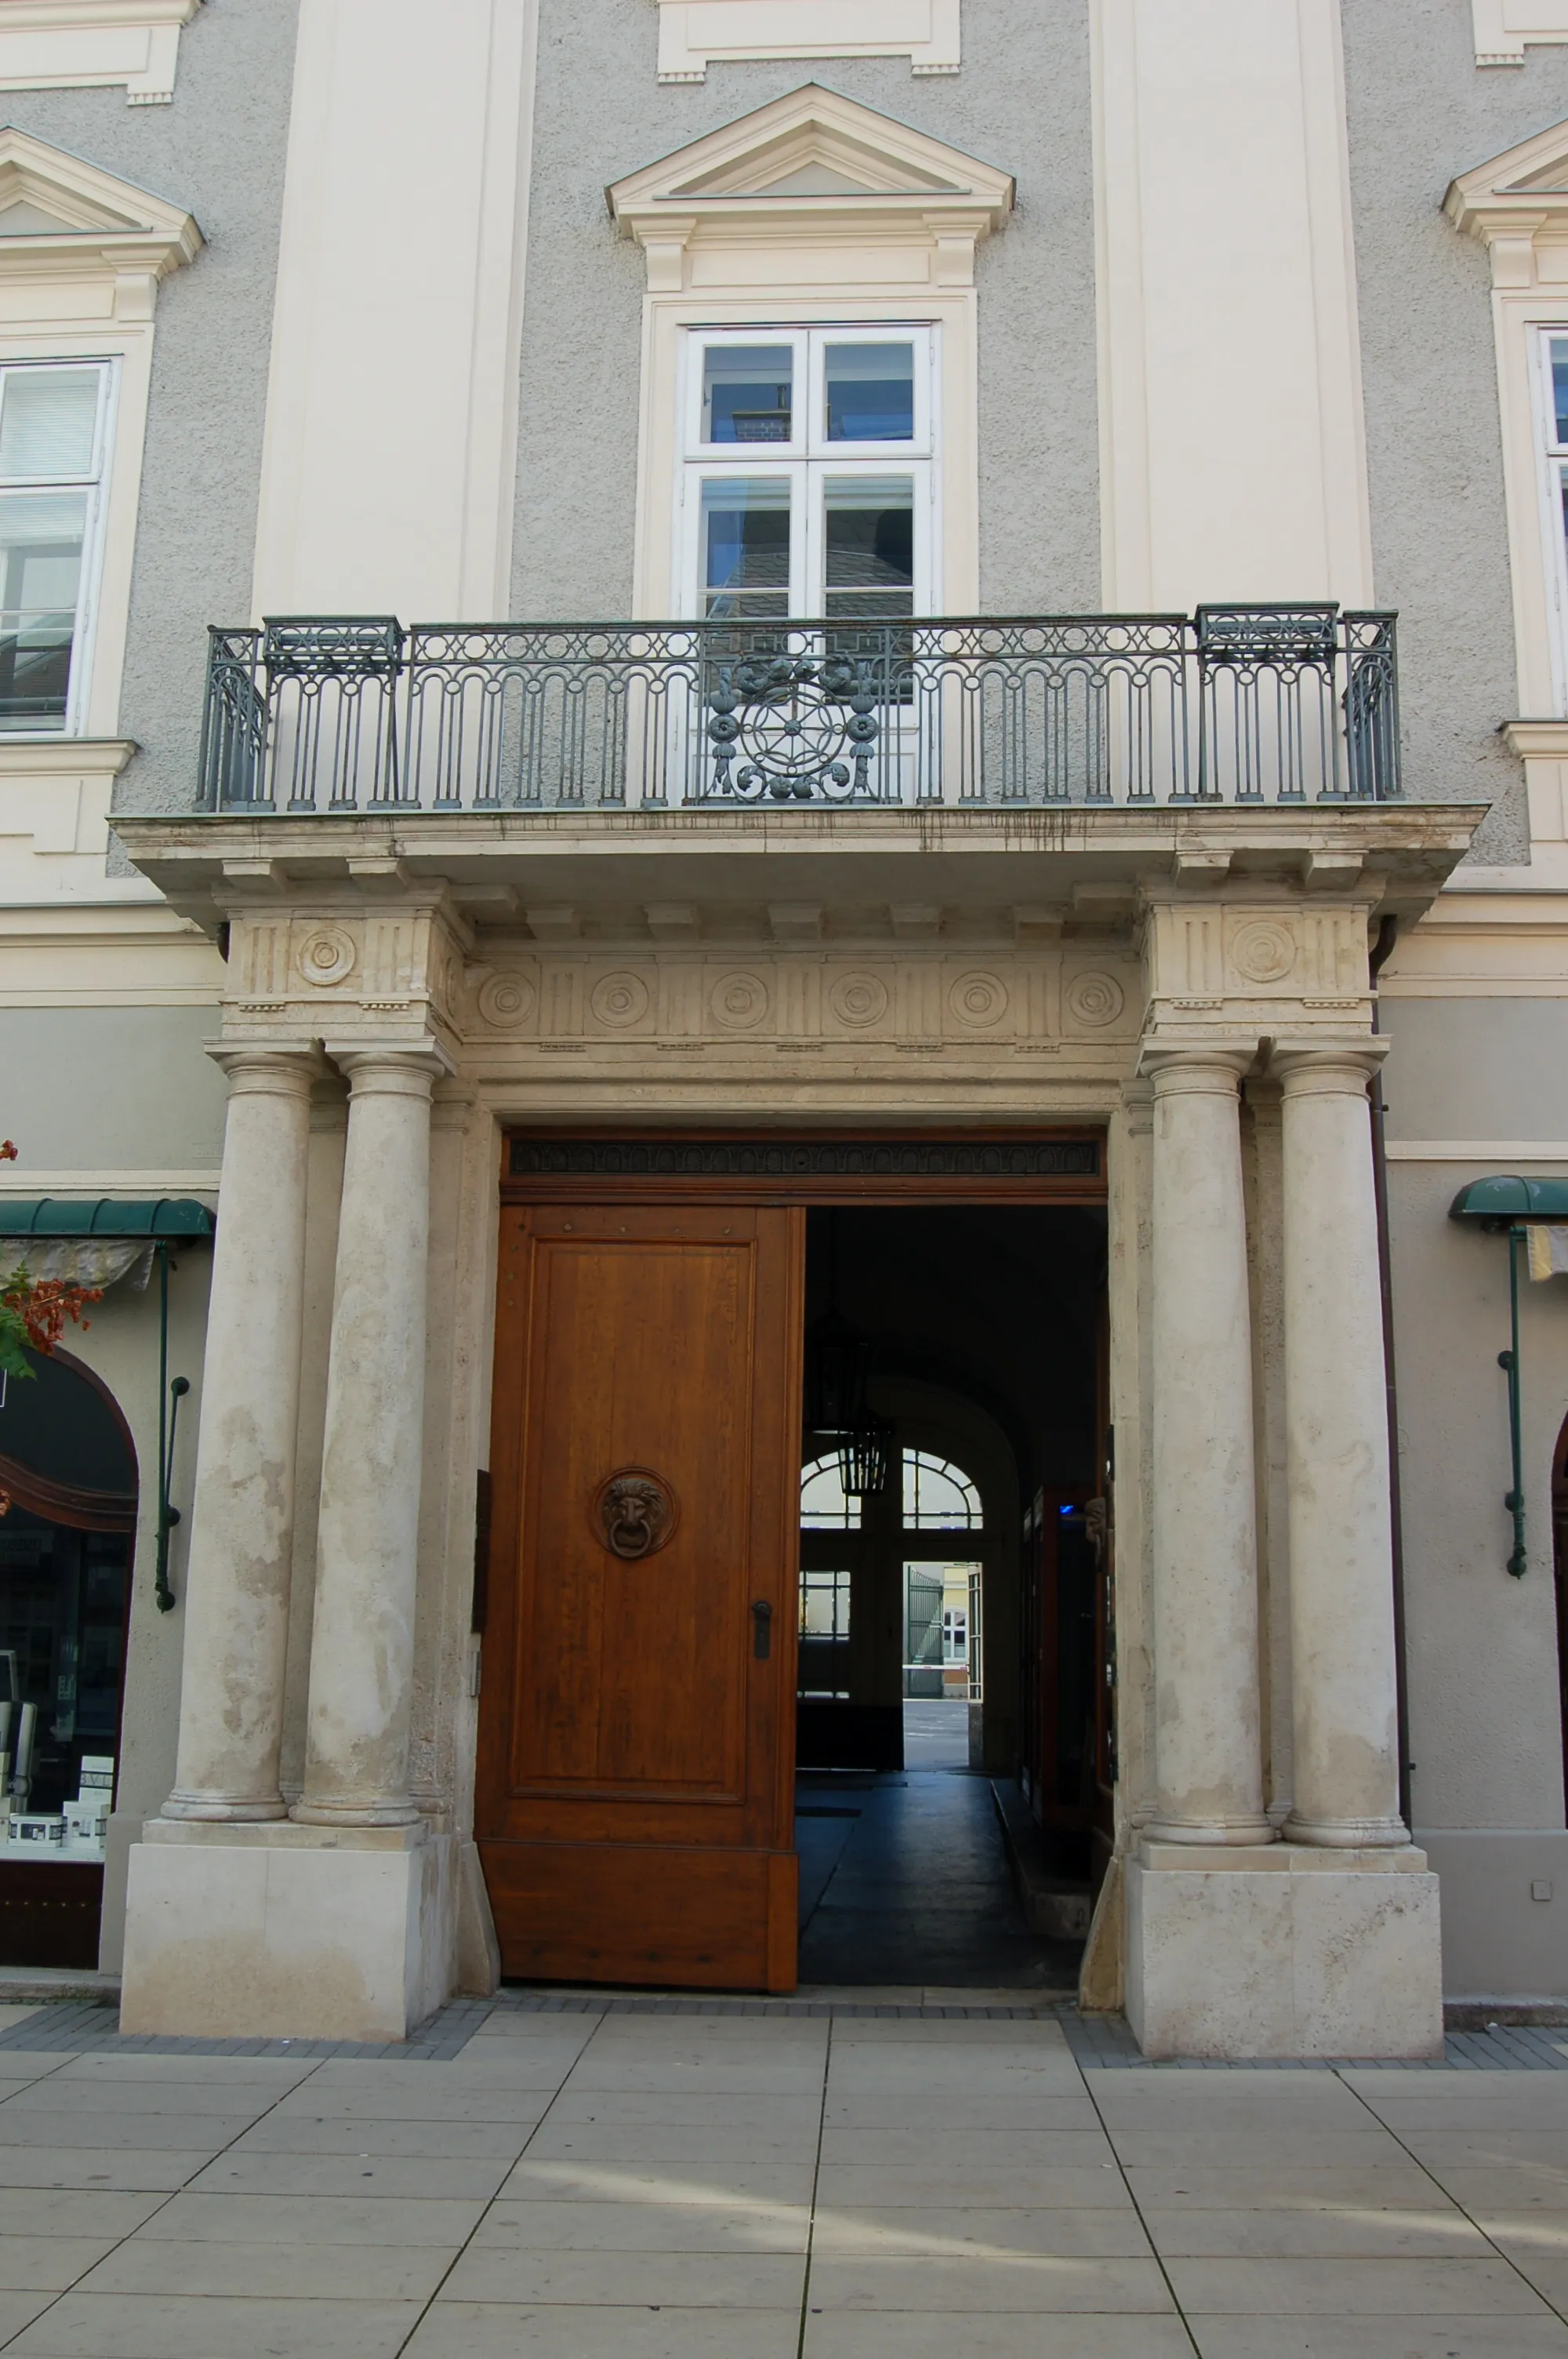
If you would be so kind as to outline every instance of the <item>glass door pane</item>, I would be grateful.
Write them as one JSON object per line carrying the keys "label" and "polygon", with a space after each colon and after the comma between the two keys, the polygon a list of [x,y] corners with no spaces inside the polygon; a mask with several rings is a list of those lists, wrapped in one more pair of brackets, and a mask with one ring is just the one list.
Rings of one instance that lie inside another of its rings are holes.
{"label": "glass door pane", "polygon": [[699,554],[702,613],[712,620],[785,620],[791,612],[794,555],[792,484],[787,474],[758,477],[708,477],[701,485]]}
{"label": "glass door pane", "polygon": [[827,476],[823,480],[823,561],[824,613],[830,621],[907,619],[914,614],[914,485],[909,475]]}

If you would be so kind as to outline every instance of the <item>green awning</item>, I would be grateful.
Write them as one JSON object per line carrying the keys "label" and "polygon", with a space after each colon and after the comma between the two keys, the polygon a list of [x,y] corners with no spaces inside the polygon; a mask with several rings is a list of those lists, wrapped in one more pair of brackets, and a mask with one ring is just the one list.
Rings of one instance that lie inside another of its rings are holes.
{"label": "green awning", "polygon": [[118,1198],[12,1200],[0,1196],[0,1236],[125,1239],[192,1238],[211,1237],[216,1217],[210,1208],[194,1199],[125,1200]]}
{"label": "green awning", "polygon": [[1450,1217],[1498,1225],[1530,1220],[1568,1223],[1568,1178],[1527,1179],[1517,1175],[1497,1175],[1471,1182],[1458,1192],[1450,1208]]}

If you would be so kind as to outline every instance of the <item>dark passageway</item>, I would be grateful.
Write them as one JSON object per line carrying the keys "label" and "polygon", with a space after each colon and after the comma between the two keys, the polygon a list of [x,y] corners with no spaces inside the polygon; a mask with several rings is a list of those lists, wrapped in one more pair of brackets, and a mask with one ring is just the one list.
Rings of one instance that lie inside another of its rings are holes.
{"label": "dark passageway", "polygon": [[903,1773],[855,1777],[804,1774],[799,1782],[796,1831],[801,1882],[800,1984],[804,1986],[931,1987],[1076,1991],[1080,1951],[1076,1943],[1045,1940],[1028,1930],[1012,1881],[989,1783],[983,1775],[951,1766],[917,1767],[923,1753],[953,1755],[954,1740],[939,1724],[954,1706],[915,1703],[907,1709]]}

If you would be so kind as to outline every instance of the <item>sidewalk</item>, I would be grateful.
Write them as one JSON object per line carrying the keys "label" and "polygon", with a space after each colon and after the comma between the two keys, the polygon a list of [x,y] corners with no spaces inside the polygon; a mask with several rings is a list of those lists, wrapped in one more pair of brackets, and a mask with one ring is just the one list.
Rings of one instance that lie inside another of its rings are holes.
{"label": "sidewalk", "polygon": [[1568,2359],[1568,2071],[1182,2069],[1080,2065],[1053,2016],[601,2011],[502,2006],[464,2014],[460,2053],[435,2059],[172,2052],[179,2043],[110,2042],[72,2052],[38,2044],[81,2018],[16,2016],[0,2044],[0,2350],[67,2359]]}

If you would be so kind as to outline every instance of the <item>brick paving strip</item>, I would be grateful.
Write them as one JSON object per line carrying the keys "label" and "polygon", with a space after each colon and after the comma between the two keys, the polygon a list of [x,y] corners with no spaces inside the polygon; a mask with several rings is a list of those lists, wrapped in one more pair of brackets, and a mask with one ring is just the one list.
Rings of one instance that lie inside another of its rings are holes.
{"label": "brick paving strip", "polygon": [[1455,2033],[1441,2064],[1144,2065],[1124,2024],[1003,1994],[808,1992],[784,2002],[546,1991],[455,2003],[406,2045],[120,2038],[104,2005],[0,2008],[0,2351],[47,2359],[1568,2359],[1568,2027]]}

